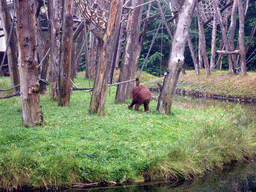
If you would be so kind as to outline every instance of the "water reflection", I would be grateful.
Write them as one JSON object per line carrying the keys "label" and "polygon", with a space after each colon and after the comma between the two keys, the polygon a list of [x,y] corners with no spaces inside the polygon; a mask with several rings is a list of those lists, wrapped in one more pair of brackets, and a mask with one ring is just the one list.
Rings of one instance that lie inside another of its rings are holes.
{"label": "water reflection", "polygon": [[196,98],[185,96],[186,97],[175,95],[173,103],[173,105],[182,106],[186,108],[196,108],[207,109],[211,107],[219,107],[224,109],[228,111],[230,111],[236,108],[237,105],[240,105],[241,109],[243,109],[248,117],[254,117],[256,113],[256,104],[254,103],[245,103],[231,102],[227,101],[210,99],[204,98]]}
{"label": "water reflection", "polygon": [[107,188],[90,189],[84,190],[78,190],[80,191],[103,192],[147,192],[145,191],[154,192],[177,192],[181,191],[190,192],[190,191],[197,192],[242,192],[256,191],[256,162],[252,162],[247,164],[236,165],[229,167],[222,171],[210,172],[203,177],[191,182],[180,183],[178,186],[176,185],[164,183],[152,184],[147,183],[139,185],[131,185],[115,186]]}

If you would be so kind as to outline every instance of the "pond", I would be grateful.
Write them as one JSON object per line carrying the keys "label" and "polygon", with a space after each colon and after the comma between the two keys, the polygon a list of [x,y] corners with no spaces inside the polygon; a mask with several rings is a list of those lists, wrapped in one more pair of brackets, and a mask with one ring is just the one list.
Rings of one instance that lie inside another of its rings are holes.
{"label": "pond", "polygon": [[256,162],[252,162],[248,164],[241,164],[233,166],[227,167],[222,171],[209,172],[203,177],[197,179],[192,182],[182,182],[173,184],[167,183],[150,183],[136,184],[116,186],[111,187],[94,189],[80,190],[79,191],[104,192],[148,192],[177,192],[182,191],[189,192],[193,191],[194,192],[237,192],[244,191],[242,192],[256,191]]}
{"label": "pond", "polygon": [[256,113],[256,104],[254,103],[248,103],[232,102],[223,100],[219,100],[203,98],[195,98],[187,96],[184,97],[182,96],[175,95],[173,103],[173,105],[182,106],[186,108],[197,108],[206,109],[212,107],[219,107],[224,109],[228,111],[235,109],[237,106],[241,107],[241,109],[245,111],[245,114],[249,117],[250,117],[254,118]]}

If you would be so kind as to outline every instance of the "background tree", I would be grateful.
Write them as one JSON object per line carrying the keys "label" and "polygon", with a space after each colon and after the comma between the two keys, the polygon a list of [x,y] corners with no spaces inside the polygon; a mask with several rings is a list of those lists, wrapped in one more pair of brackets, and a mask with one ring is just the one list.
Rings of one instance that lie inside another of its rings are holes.
{"label": "background tree", "polygon": [[49,68],[49,72],[50,92],[51,98],[54,100],[58,100],[59,73],[60,51],[60,40],[61,10],[61,0],[48,0],[48,6],[49,20],[50,40],[50,49]]}
{"label": "background tree", "polygon": [[62,40],[61,47],[61,57],[60,64],[59,85],[59,95],[58,104],[61,106],[69,106],[70,100],[71,86],[70,82],[71,72],[71,52],[73,36],[73,13],[72,15],[73,7],[73,0],[66,0],[64,1],[63,12]]}
{"label": "background tree", "polygon": [[[121,82],[136,78],[135,77],[135,73],[137,69],[137,59],[138,55],[137,54],[139,43],[140,26],[142,14],[142,10],[143,6],[138,6],[143,3],[143,0],[132,0],[131,3],[131,7],[133,7],[130,12],[128,18],[126,29],[126,33],[125,46],[121,64],[121,67],[118,81]],[[127,83],[118,85],[117,88],[116,96],[115,100],[116,102],[125,103],[127,96],[132,93],[131,92],[134,82],[130,83]]]}
{"label": "background tree", "polygon": [[43,115],[41,110],[40,101],[39,87],[38,72],[37,51],[36,44],[36,26],[35,12],[36,6],[34,1],[30,0],[15,0],[15,8],[17,20],[17,35],[18,39],[19,61],[20,83],[20,89],[22,104],[22,114],[23,124],[26,126],[33,126],[41,124],[43,120]]}
{"label": "background tree", "polygon": [[[0,17],[2,21],[5,38],[7,43],[8,48],[7,49],[8,63],[11,81],[13,87],[19,85],[20,81],[19,79],[18,60],[18,54],[17,37],[15,25],[15,23],[16,22],[12,21],[8,6],[6,0],[0,0]],[[17,92],[19,91],[19,87],[17,87],[12,91]],[[1,65],[0,67],[0,74],[1,72]]]}

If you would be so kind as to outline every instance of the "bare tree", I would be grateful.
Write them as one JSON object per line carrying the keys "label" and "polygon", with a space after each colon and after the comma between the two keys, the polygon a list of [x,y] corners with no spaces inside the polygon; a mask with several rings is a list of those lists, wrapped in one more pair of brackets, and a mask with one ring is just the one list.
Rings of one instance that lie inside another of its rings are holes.
{"label": "bare tree", "polygon": [[60,40],[61,10],[61,0],[48,0],[48,8],[49,18],[50,38],[50,45],[51,51],[50,49],[49,68],[49,72],[50,92],[51,98],[54,100],[58,100],[58,89],[59,82],[58,84],[59,78],[59,72],[60,52]]}
{"label": "bare tree", "polygon": [[[137,62],[136,64],[137,52],[136,52],[138,45],[139,41],[140,27],[142,12],[142,8],[141,6],[137,7],[139,5],[143,3],[143,0],[132,0],[131,2],[131,6],[134,7],[130,12],[128,18],[126,30],[126,38],[124,51],[121,66],[119,77],[119,82],[126,81],[131,79],[134,78],[136,70],[137,70]],[[115,100],[116,102],[125,103],[126,99],[131,93],[133,82],[131,83],[127,83],[118,85]]]}
{"label": "bare tree", "polygon": [[38,75],[38,63],[37,59],[36,36],[36,21],[34,12],[36,8],[35,2],[31,0],[15,0],[15,9],[17,17],[17,34],[18,40],[19,60],[20,82],[20,88],[22,103],[22,114],[23,124],[26,126],[33,126],[41,124],[43,120],[43,116],[40,104],[39,84]]}
{"label": "bare tree", "polygon": [[59,95],[58,104],[61,106],[69,106],[70,100],[71,87],[70,83],[71,71],[71,52],[73,36],[73,13],[72,15],[73,7],[73,1],[71,0],[65,0],[64,2],[63,19],[62,34],[61,55],[60,65],[59,84]]}
{"label": "bare tree", "polygon": [[214,16],[212,28],[212,34],[211,49],[211,55],[210,66],[210,70],[213,71],[215,70],[215,60],[216,56],[215,58],[216,54],[216,43],[217,27],[216,16]]}
{"label": "bare tree", "polygon": [[116,45],[118,29],[119,29],[122,11],[123,1],[115,0],[113,0],[111,4],[109,19],[107,26],[107,28],[103,35],[102,41],[101,54],[99,62],[97,68],[96,79],[95,79],[93,91],[91,99],[90,107],[89,109],[90,113],[95,113],[99,115],[103,115],[104,112],[105,102],[107,92],[107,88],[113,53],[114,45]]}
{"label": "bare tree", "polygon": [[[4,32],[5,38],[7,43],[9,43],[7,51],[8,61],[10,75],[12,86],[15,86],[19,84],[20,83],[19,76],[19,72],[17,62],[18,64],[18,51],[17,40],[16,29],[14,26],[14,20],[12,23],[10,13],[8,8],[6,0],[0,0],[0,17],[2,21],[3,25]],[[19,91],[19,87],[18,87],[14,89],[14,93],[15,92]],[[0,72],[1,70],[1,65],[0,67]]]}
{"label": "bare tree", "polygon": [[184,63],[184,56],[185,46],[187,41],[188,33],[190,26],[195,7],[196,3],[196,0],[185,0],[178,14],[178,18],[177,25],[174,36],[170,53],[166,74],[160,94],[158,101],[157,110],[161,113],[168,114],[171,112],[172,100],[174,92],[178,79],[181,69]]}
{"label": "bare tree", "polygon": [[199,3],[197,3],[197,9],[198,15],[197,13],[198,19],[199,30],[200,46],[201,44],[200,49],[200,53],[201,53],[203,57],[204,65],[206,72],[206,76],[210,75],[210,69],[209,62],[206,49],[206,45],[205,34],[203,23],[201,16],[201,12],[199,7]]}
{"label": "bare tree", "polygon": [[[230,48],[227,36],[226,29],[223,22],[220,10],[218,6],[218,0],[213,0],[213,5],[215,10],[216,16],[217,21],[218,21],[221,28],[222,36],[225,47],[228,50],[230,50]],[[236,73],[235,72],[234,66],[231,55],[228,55],[229,67],[229,72],[232,74]]]}
{"label": "bare tree", "polygon": [[241,51],[241,55],[240,62],[241,72],[242,76],[246,75],[246,51],[244,41],[244,31],[245,15],[245,10],[244,6],[242,2],[242,0],[237,0],[238,2],[239,19],[239,38],[238,36],[239,43],[239,47]]}

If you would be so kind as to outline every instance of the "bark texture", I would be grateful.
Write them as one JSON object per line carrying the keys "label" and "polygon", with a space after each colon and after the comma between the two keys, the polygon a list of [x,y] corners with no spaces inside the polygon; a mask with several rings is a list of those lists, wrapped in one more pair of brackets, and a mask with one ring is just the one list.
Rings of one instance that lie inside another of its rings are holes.
{"label": "bark texture", "polygon": [[245,15],[245,11],[244,6],[242,2],[242,0],[237,0],[238,2],[239,19],[239,38],[238,36],[239,46],[240,50],[242,51],[240,60],[241,74],[243,76],[247,75],[246,74],[246,51],[244,41],[244,31]]}
{"label": "bark texture", "polygon": [[61,106],[69,106],[70,102],[71,84],[70,80],[71,76],[71,55],[73,36],[73,17],[72,13],[73,9],[73,1],[71,0],[67,0],[64,2],[63,19],[63,32],[62,36],[61,57],[60,65],[59,84],[59,94],[58,105]]}
{"label": "bark texture", "polygon": [[201,16],[201,13],[198,2],[197,4],[198,18],[199,29],[199,33],[200,43],[201,44],[200,48],[200,52],[202,55],[204,63],[204,65],[206,72],[206,76],[210,75],[210,67],[207,53],[206,48],[205,32]]}
{"label": "bark texture", "polygon": [[111,2],[110,14],[107,28],[103,36],[103,41],[101,54],[97,69],[96,78],[94,84],[93,92],[92,94],[89,111],[90,113],[94,113],[99,115],[103,115],[104,111],[108,83],[110,70],[111,68],[111,63],[113,55],[114,50],[116,43],[119,30],[118,31],[120,24],[123,2],[124,1],[114,0]]}
{"label": "bark texture", "polygon": [[178,79],[181,70],[184,63],[184,56],[185,46],[187,41],[188,33],[190,26],[195,7],[197,1],[193,0],[186,0],[180,10],[178,17],[177,25],[174,36],[172,44],[172,46],[168,63],[166,74],[162,88],[160,94],[158,101],[157,110],[161,113],[165,114],[169,114],[171,112],[172,100],[174,92]]}
{"label": "bark texture", "polygon": [[[220,10],[218,6],[218,0],[213,0],[213,6],[215,10],[216,14],[216,18],[219,22],[220,28],[221,26],[222,37],[225,47],[228,50],[230,50],[229,42],[228,41],[226,29],[224,25],[224,22],[223,22]],[[232,60],[232,59],[231,55],[228,55],[229,67],[229,71],[232,75],[233,74],[235,73],[234,64]]]}
{"label": "bark texture", "polygon": [[59,72],[60,52],[60,31],[61,7],[61,0],[48,0],[49,23],[50,31],[50,43],[51,51],[50,49],[49,68],[49,72],[50,92],[51,98],[54,100],[58,100],[58,88]]}
{"label": "bark texture", "polygon": [[40,125],[43,120],[43,115],[41,110],[40,101],[39,89],[38,70],[37,51],[36,46],[36,29],[35,11],[36,7],[34,1],[30,0],[15,0],[15,9],[17,16],[17,33],[18,41],[19,59],[20,83],[20,90],[22,102],[22,114],[23,124],[26,126],[31,126]]}
{"label": "bark texture", "polygon": [[[10,13],[7,4],[6,0],[0,0],[0,17],[2,21],[5,38],[7,43],[9,39],[9,46],[7,50],[8,62],[9,69],[12,86],[15,86],[19,84],[20,83],[19,76],[19,72],[17,62],[18,64],[18,52],[17,39],[16,30],[13,23],[13,27],[12,24]],[[19,91],[19,87],[18,87],[13,90],[14,92],[18,92]]]}
{"label": "bark texture", "polygon": [[[127,28],[125,47],[122,60],[119,78],[119,80],[117,81],[121,82],[129,80],[134,78],[137,67],[136,58],[137,58],[137,54],[139,39],[140,28],[142,9],[141,7],[137,7],[132,10],[131,11],[128,18],[127,25],[126,30]],[[126,102],[126,98],[130,95],[133,87],[133,82],[131,83],[127,83],[118,85],[116,95],[115,101],[120,103],[124,103]],[[132,3],[132,7],[135,7],[144,2],[141,0],[133,0]]]}

